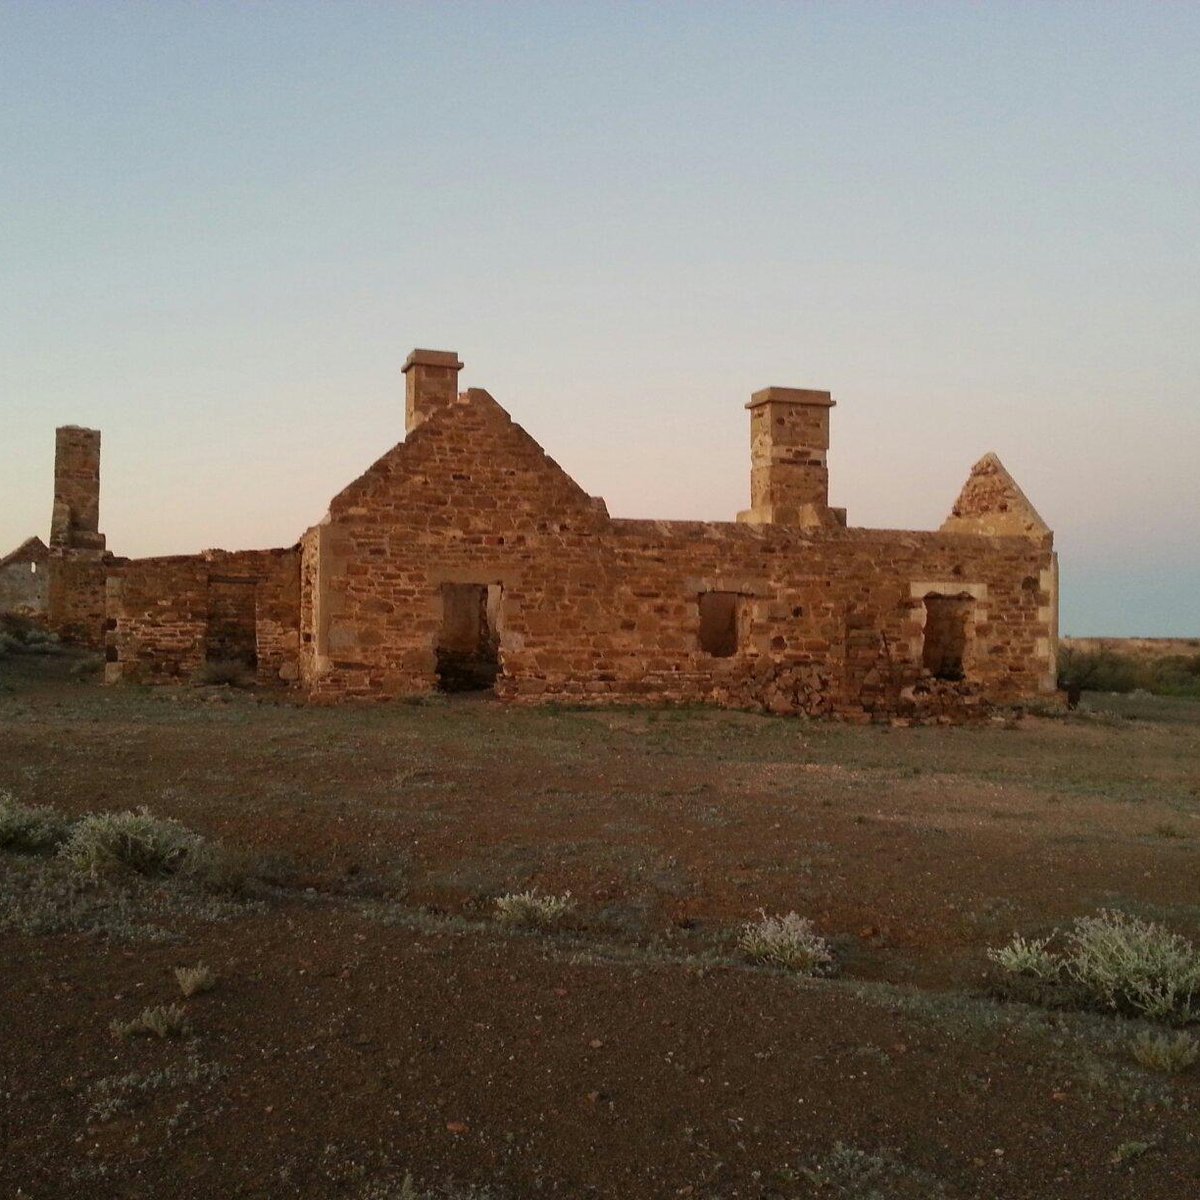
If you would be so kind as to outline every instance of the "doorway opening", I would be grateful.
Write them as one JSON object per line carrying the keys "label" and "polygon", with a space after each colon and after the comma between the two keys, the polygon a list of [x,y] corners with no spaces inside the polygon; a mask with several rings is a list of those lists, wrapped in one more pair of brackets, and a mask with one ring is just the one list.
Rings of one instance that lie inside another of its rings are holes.
{"label": "doorway opening", "polygon": [[441,585],[442,617],[436,648],[438,688],[446,693],[491,690],[500,671],[499,646],[500,610],[503,588],[498,584],[454,584]]}
{"label": "doorway opening", "polygon": [[922,664],[935,678],[950,681],[960,681],[964,679],[974,600],[970,595],[949,596],[930,593],[923,597],[926,613],[922,654]]}
{"label": "doorway opening", "polygon": [[209,581],[208,600],[208,616],[205,641],[205,661],[211,663],[237,663],[253,671],[257,666],[256,618],[256,589],[255,580],[211,577]]}

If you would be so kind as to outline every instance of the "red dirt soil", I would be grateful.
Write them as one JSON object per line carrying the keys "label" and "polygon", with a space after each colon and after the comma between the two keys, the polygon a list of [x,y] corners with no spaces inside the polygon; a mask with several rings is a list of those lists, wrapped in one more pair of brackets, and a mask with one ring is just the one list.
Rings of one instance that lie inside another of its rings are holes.
{"label": "red dirt soil", "polygon": [[[710,712],[528,712],[481,702],[314,710],[236,692],[107,690],[25,663],[0,677],[0,790],[71,813],[145,805],[227,845],[289,860],[286,882],[221,922],[186,913],[161,921],[172,940],[0,931],[0,1195],[39,1197],[400,1197],[403,1173],[448,1195],[650,1197],[922,1196],[975,1197],[1192,1197],[1200,1187],[1200,1069],[1169,1077],[1143,1070],[1128,1053],[1133,1026],[1116,1018],[1045,1012],[989,999],[986,948],[1108,905],[1154,918],[1196,938],[1200,791],[1200,705],[1149,699],[1088,701],[1118,711],[965,730],[852,728]],[[834,942],[842,969],[836,979],[807,981],[737,963],[732,937],[758,910],[803,912]],[[181,1041],[113,1039],[108,1023],[180,998],[171,968],[199,961],[217,970],[217,988],[185,1001],[193,1031]],[[577,927],[551,936],[506,932],[490,920],[495,895],[527,886],[575,895]],[[874,1156],[855,1179],[837,1142]]]}

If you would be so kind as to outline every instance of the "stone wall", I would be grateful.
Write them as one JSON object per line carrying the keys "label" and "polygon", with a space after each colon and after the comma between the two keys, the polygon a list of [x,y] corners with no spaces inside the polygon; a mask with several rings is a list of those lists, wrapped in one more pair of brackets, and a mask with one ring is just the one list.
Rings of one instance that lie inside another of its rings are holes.
{"label": "stone wall", "polygon": [[295,680],[299,606],[299,552],[294,549],[236,552],[208,551],[201,555],[132,560],[107,578],[106,680],[151,683],[176,681],[194,676],[207,661],[239,657],[231,649],[243,612],[251,614],[251,654],[246,660],[262,683]]}
{"label": "stone wall", "polygon": [[827,451],[832,400],[827,392],[772,387],[751,399],[751,507],[734,522],[611,520],[602,500],[588,496],[484,390],[456,391],[460,360],[451,352],[418,350],[406,362],[405,438],[332,500],[328,516],[293,548],[125,561],[108,556],[98,527],[99,434],[69,426],[59,430],[48,600],[52,628],[106,650],[106,678],[158,682],[192,677],[206,661],[235,658],[253,666],[260,681],[299,681],[314,699],[381,698],[493,683],[499,697],[522,704],[560,698],[587,703],[696,702],[855,719],[957,719],[1053,690],[1057,628],[1057,569],[1051,533],[994,454],[979,460],[940,532],[902,532],[846,528],[845,511],[828,507]]}
{"label": "stone wall", "polygon": [[54,495],[52,512],[50,546],[57,549],[104,551],[105,540],[99,529],[100,449],[101,436],[99,431],[75,426],[64,426],[57,429],[54,475]]}
{"label": "stone wall", "polygon": [[0,613],[13,613],[33,617],[44,617],[48,606],[49,550],[39,537],[31,537],[0,561]]}
{"label": "stone wall", "polygon": [[[1019,699],[1051,688],[1052,552],[1031,538],[752,524],[614,520],[563,473],[486,393],[475,389],[429,415],[412,434],[333,501],[328,518],[303,538],[301,676],[316,697],[383,696],[432,691],[437,685],[437,653],[446,583],[500,586],[498,618],[502,672],[496,686],[501,697],[525,703],[556,697],[595,702],[646,701],[705,702],[814,714],[940,716]],[[971,597],[971,662],[965,681],[937,680],[922,664],[927,594]],[[740,644],[732,656],[707,654],[700,646],[701,594],[736,593],[740,598]]]}
{"label": "stone wall", "polygon": [[49,563],[48,600],[48,625],[65,641],[97,650],[104,644],[106,580],[110,573],[119,572],[123,561],[106,556],[65,554],[53,551]]}

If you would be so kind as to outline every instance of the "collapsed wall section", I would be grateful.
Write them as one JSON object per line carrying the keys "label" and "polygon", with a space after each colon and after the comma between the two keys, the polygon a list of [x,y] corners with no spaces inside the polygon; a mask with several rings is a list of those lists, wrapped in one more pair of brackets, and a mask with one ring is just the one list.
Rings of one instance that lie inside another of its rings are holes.
{"label": "collapsed wall section", "polygon": [[158,683],[176,681],[196,675],[206,663],[237,662],[262,683],[294,680],[297,676],[299,601],[299,550],[295,549],[235,552],[209,551],[201,555],[131,560],[107,579],[105,625],[106,682]]}

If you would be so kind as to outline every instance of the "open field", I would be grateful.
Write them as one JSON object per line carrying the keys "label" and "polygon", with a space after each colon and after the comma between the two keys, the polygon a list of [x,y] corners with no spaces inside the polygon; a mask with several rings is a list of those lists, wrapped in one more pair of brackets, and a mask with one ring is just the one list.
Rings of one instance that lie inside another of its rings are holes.
{"label": "open field", "polygon": [[[1079,714],[998,722],[979,729],[855,727],[705,711],[524,711],[477,700],[330,710],[229,689],[105,689],[72,675],[64,657],[0,661],[0,791],[71,814],[145,807],[254,858],[260,878],[244,894],[213,896],[167,880],[80,880],[53,858],[0,853],[0,1195],[39,1197],[611,1197],[619,1200],[824,1197],[1192,1197],[1200,1186],[1200,1065],[1169,1075],[1140,1066],[1131,1047],[1143,1024],[1114,1016],[1042,1009],[997,999],[987,949],[1108,907],[1153,920],[1200,941],[1200,702],[1152,697],[1086,695]],[[743,961],[736,933],[760,911],[808,915],[837,952],[838,974],[809,981]],[[495,923],[495,897],[528,888],[571,894],[577,905],[562,929],[542,934]],[[114,1038],[109,1024],[179,1001],[190,1026],[179,1038]],[[172,970],[203,962],[217,975],[213,988],[183,1000]]]}

